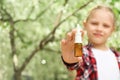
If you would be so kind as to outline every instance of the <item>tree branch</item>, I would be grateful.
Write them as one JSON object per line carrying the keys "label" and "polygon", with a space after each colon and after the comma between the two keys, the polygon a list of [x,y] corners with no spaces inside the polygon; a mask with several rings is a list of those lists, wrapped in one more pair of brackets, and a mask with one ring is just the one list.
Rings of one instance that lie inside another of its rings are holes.
{"label": "tree branch", "polygon": [[32,13],[34,9],[34,8],[33,6],[30,12],[30,14],[29,14],[27,19],[20,19],[13,22],[16,23],[22,21],[24,22],[29,21],[35,21],[39,18],[50,8],[53,3],[53,2],[54,1],[50,2],[48,6],[41,12],[37,15],[35,19],[30,19],[29,17]]}
{"label": "tree branch", "polygon": [[[46,44],[53,39],[53,36],[50,35],[56,32],[55,31],[54,29],[49,35],[48,33],[48,36],[41,41],[40,40],[40,44],[36,49],[35,47],[35,51],[34,49],[31,54],[29,54],[31,55],[27,57],[23,63],[23,64],[20,68],[19,70],[22,72],[26,66],[30,61],[35,54],[41,49],[43,48],[43,43]],[[62,15],[62,11],[61,10],[57,17],[55,24],[56,26],[57,22],[58,24],[60,20]],[[42,45],[40,48],[41,43]],[[67,3],[66,2],[66,4],[67,4]],[[65,5],[65,4],[64,3],[64,5]],[[50,38],[50,36],[51,36],[51,37]],[[44,43],[44,41],[45,41],[45,42]]]}
{"label": "tree branch", "polygon": [[[61,10],[60,13],[58,15],[57,19],[55,20],[57,20],[54,25],[54,29],[44,38],[40,41],[39,45],[36,49],[35,47],[35,51],[34,49],[33,51],[30,55],[30,56],[27,57],[23,63],[24,64],[20,67],[20,71],[23,71],[25,67],[30,61],[35,54],[40,50],[43,48],[44,48],[44,47],[49,41],[53,40],[54,36],[56,30],[60,25],[61,24],[65,21],[71,16],[73,15],[81,9],[85,7],[91,2],[93,1],[91,0],[85,4],[84,5],[79,7],[79,8],[69,15],[64,19],[61,21],[60,20],[63,12]],[[65,1],[64,7],[65,5],[65,3],[66,5],[68,1],[66,0]]]}
{"label": "tree branch", "polygon": [[57,28],[56,26],[58,25],[61,19],[63,12],[62,10],[61,10],[57,17],[55,22],[54,25],[55,26],[53,30],[50,32],[52,33],[50,33],[43,39],[41,41],[39,45],[40,48],[42,49],[44,45],[46,45],[48,42],[53,40],[54,39],[54,35]]}
{"label": "tree branch", "polygon": [[87,5],[93,1],[95,0],[89,0],[88,2],[81,6],[72,13],[69,15],[59,23],[56,27],[60,25],[64,22],[70,17],[72,16],[80,10],[87,6]]}
{"label": "tree branch", "polygon": [[[2,16],[0,19],[1,21],[5,22],[13,20],[12,16],[10,14],[5,8],[6,7],[1,6],[0,8],[1,8],[0,12]],[[6,14],[4,15],[7,16],[6,20],[2,14]],[[2,11],[3,11],[3,12],[2,13]]]}
{"label": "tree branch", "polygon": [[53,3],[53,2],[52,0],[49,4],[41,13],[37,15],[36,19],[40,18],[40,16],[42,16],[49,8],[50,10],[50,8]]}
{"label": "tree branch", "polygon": [[[85,7],[91,2],[94,0],[90,0],[90,1],[79,7],[79,8],[69,15],[64,19],[60,22],[56,22],[55,26],[54,24],[54,29],[52,30],[50,34],[49,34],[42,40],[41,40],[40,44],[40,48],[41,48],[46,44],[47,44],[51,36],[51,38],[54,38],[54,34],[57,28],[70,17],[76,13],[80,10]],[[61,15],[63,13],[61,12],[58,14]]]}
{"label": "tree branch", "polygon": [[[44,38],[41,40],[39,46],[34,50],[33,51],[30,55],[30,56],[27,57],[20,68],[20,71],[23,71],[26,66],[30,61],[35,54],[40,50],[43,48],[44,48],[44,47],[47,43],[53,39],[54,35],[54,34],[56,30],[60,25],[61,24],[65,21],[71,16],[73,15],[81,9],[85,7],[91,2],[93,1],[91,0],[85,4],[84,5],[80,7],[71,14],[66,17],[65,19],[60,22],[56,22],[55,26],[54,24],[54,29]],[[59,15],[60,15],[63,13],[60,11]],[[61,17],[59,17],[58,21],[59,21]],[[68,1],[64,1],[66,2]],[[67,4],[68,3],[66,3],[66,4]],[[64,5],[65,5],[65,4],[64,3]]]}
{"label": "tree branch", "polygon": [[30,61],[35,54],[40,50],[38,46],[37,48],[34,49],[31,53],[25,60],[22,65],[19,69],[20,72],[22,72]]}
{"label": "tree branch", "polygon": [[9,12],[4,8],[6,7],[1,6],[1,10],[3,11],[3,15],[4,13],[6,17],[7,15],[7,18],[2,17],[0,20],[4,22],[8,21],[7,22],[9,21],[10,25],[9,37],[10,39],[11,51],[13,62],[14,72],[18,71],[17,62],[16,48],[15,41],[15,33],[14,35],[15,31],[14,22],[12,17]]}
{"label": "tree branch", "polygon": [[11,19],[10,25],[11,23],[10,33],[9,31],[10,41],[12,53],[11,51],[12,54],[13,62],[14,71],[16,71],[14,72],[18,71],[17,63],[16,62],[16,58],[15,60],[16,56],[15,58],[16,53],[16,49],[15,40],[15,35],[14,34],[15,30],[13,21]]}
{"label": "tree branch", "polygon": [[8,17],[6,18],[5,19],[3,15],[2,18],[0,18],[1,21],[6,22],[7,21],[8,22],[9,20],[10,24],[10,28],[9,35],[11,48],[11,55],[12,53],[13,63],[14,71],[17,71],[17,65],[16,67],[17,63],[14,61],[14,59],[15,61],[14,56],[16,53],[15,39],[14,33],[15,31],[13,19],[9,12],[4,8],[6,7],[1,6],[1,14],[3,10],[3,14]]}
{"label": "tree branch", "polygon": [[21,34],[16,28],[15,31],[17,35],[22,43],[26,43],[24,39],[23,40],[23,35],[21,35]]}
{"label": "tree branch", "polygon": [[52,52],[58,53],[62,52],[59,50],[54,50],[50,48],[44,48],[44,50]]}

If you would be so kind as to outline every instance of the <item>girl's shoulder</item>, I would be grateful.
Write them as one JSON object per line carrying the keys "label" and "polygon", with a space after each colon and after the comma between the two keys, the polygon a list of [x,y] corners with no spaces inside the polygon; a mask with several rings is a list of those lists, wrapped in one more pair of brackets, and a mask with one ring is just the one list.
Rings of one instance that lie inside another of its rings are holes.
{"label": "girl's shoulder", "polygon": [[115,52],[115,55],[120,57],[120,51],[119,51],[116,49],[112,47],[109,49],[111,49],[114,54]]}

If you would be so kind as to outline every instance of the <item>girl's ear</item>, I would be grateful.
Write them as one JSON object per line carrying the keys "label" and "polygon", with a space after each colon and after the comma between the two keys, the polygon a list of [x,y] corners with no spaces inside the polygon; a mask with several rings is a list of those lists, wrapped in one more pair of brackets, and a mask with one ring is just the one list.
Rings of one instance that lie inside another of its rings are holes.
{"label": "girl's ear", "polygon": [[116,28],[116,26],[113,26],[112,32],[115,32]]}
{"label": "girl's ear", "polygon": [[116,26],[113,26],[113,31],[117,30],[116,29]]}
{"label": "girl's ear", "polygon": [[115,30],[115,26],[113,26],[113,33]]}

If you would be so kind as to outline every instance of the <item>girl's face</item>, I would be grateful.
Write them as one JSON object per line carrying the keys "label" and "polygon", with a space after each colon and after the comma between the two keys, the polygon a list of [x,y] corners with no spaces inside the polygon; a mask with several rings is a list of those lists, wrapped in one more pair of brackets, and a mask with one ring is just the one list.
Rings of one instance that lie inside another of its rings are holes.
{"label": "girl's face", "polygon": [[93,11],[90,16],[88,20],[84,23],[84,26],[87,32],[88,37],[90,41],[91,42],[96,45],[104,45],[106,42],[108,38],[112,33],[114,29],[114,19],[113,14],[109,11],[103,9],[100,9]]}

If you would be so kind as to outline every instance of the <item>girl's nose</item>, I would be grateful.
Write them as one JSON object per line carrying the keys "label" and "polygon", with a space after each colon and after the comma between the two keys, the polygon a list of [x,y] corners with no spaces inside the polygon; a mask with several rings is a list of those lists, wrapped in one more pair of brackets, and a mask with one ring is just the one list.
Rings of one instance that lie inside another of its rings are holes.
{"label": "girl's nose", "polygon": [[98,25],[96,29],[98,31],[102,31],[103,30],[102,25]]}

